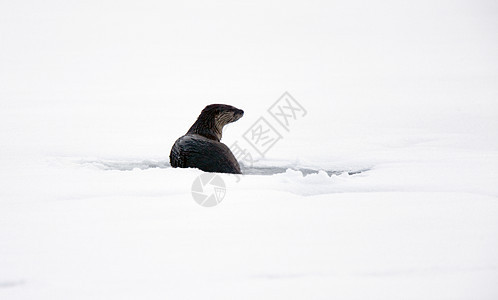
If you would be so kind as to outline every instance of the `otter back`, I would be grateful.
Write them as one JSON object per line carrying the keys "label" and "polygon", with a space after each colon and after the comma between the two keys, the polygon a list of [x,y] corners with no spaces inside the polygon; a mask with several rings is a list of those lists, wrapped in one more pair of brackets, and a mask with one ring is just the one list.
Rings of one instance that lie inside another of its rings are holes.
{"label": "otter back", "polygon": [[188,134],[179,138],[172,147],[170,155],[170,162],[172,167],[189,168],[189,167],[198,168],[204,171],[211,172],[241,174],[240,168],[239,164],[231,151],[225,144],[196,134]]}

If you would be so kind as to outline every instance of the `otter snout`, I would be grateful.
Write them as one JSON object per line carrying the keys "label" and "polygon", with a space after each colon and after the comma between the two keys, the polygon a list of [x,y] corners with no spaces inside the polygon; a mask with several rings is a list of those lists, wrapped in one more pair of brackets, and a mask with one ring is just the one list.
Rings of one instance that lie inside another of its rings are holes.
{"label": "otter snout", "polygon": [[240,109],[235,109],[234,113],[233,114],[233,118],[232,122],[234,122],[241,118],[244,114],[244,111]]}

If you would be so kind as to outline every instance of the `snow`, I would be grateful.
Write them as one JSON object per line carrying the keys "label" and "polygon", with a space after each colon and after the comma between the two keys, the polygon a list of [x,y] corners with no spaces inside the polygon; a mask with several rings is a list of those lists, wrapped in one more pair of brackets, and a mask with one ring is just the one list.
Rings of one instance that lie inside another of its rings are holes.
{"label": "snow", "polygon": [[[180,3],[148,1],[138,3],[90,1],[81,4],[41,1],[0,3],[0,129],[0,299],[498,299],[498,107],[497,6],[491,1],[420,1],[409,3],[389,1],[299,2],[288,1],[216,2],[187,1]],[[228,103],[246,111],[243,118],[225,128],[222,141],[229,146],[236,142],[254,155],[254,165],[244,165],[245,176],[220,175],[226,186],[226,195],[219,205],[208,208],[198,205],[191,196],[192,183],[202,172],[195,169],[172,169],[167,161],[171,145],[191,126],[201,109],[209,103]],[[261,158],[242,136],[261,116],[273,124],[283,137]],[[286,90],[307,110],[306,115],[293,121],[288,131],[275,122],[267,111]]]}

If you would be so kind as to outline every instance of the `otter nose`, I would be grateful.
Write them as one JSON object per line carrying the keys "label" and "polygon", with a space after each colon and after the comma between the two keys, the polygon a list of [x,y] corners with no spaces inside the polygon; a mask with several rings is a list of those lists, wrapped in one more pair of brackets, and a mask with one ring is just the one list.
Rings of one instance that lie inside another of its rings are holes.
{"label": "otter nose", "polygon": [[235,112],[238,114],[243,115],[244,113],[244,111],[240,109],[239,109]]}

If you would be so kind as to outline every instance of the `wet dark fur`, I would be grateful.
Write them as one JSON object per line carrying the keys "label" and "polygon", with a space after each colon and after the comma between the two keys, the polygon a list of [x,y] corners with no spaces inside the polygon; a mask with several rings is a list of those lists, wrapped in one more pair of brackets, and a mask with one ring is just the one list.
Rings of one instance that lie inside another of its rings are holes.
{"label": "wet dark fur", "polygon": [[188,167],[197,168],[207,172],[212,172],[241,174],[240,168],[239,164],[230,149],[224,144],[220,142],[222,135],[223,126],[229,123],[234,122],[241,118],[244,112],[230,105],[216,104],[205,106],[198,118],[185,135],[177,139],[171,150],[170,157],[171,167],[190,168]]}

